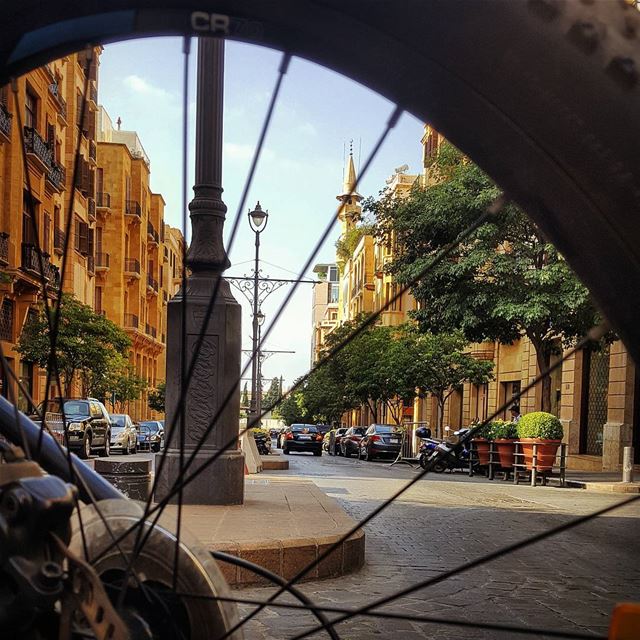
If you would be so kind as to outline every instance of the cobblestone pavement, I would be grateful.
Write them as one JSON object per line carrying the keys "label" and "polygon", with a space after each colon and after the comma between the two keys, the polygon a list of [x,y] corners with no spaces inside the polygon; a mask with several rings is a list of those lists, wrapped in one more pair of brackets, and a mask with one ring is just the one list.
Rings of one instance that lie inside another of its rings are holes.
{"label": "cobblestone pavement", "polygon": [[[459,474],[428,475],[364,528],[367,536],[367,564],[359,573],[341,578],[301,584],[301,588],[315,603],[356,608],[529,536],[630,497],[568,489],[519,486],[497,480],[492,482]],[[616,601],[640,600],[640,501],[561,534],[396,601],[386,609],[409,615],[426,615],[465,621],[510,624],[532,628],[606,636],[609,616]],[[416,474],[406,466],[390,467],[383,463],[298,455],[290,457],[290,473],[309,477],[356,518],[362,518]],[[338,625],[339,636],[346,640],[437,638],[446,639],[550,637],[541,632],[528,635],[404,621],[357,617]],[[315,624],[311,615],[290,609],[267,609],[245,626],[246,639],[259,640],[290,638]],[[238,597],[264,600],[275,591],[271,587],[234,590]]]}

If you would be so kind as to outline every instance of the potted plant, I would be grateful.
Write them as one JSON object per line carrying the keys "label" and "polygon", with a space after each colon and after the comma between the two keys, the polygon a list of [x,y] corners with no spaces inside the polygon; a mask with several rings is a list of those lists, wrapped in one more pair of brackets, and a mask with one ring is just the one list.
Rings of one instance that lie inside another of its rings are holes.
{"label": "potted plant", "polygon": [[501,420],[496,420],[491,423],[491,438],[493,441],[497,452],[500,465],[503,468],[512,468],[514,460],[515,444],[518,437],[517,430],[517,424],[513,422]]}
{"label": "potted plant", "polygon": [[[475,445],[478,457],[478,464],[482,466],[489,464],[490,458],[490,446],[489,442],[491,433],[491,423],[483,423],[480,427],[474,434],[472,441]],[[478,425],[472,424],[470,428],[475,429]]]}
{"label": "potted plant", "polygon": [[533,465],[533,454],[534,444],[537,444],[537,458],[536,471],[550,471],[554,464],[558,448],[562,440],[563,432],[560,420],[552,414],[544,412],[533,412],[522,416],[517,426],[518,437],[522,444],[522,449],[524,456],[524,462],[527,469],[531,469]]}

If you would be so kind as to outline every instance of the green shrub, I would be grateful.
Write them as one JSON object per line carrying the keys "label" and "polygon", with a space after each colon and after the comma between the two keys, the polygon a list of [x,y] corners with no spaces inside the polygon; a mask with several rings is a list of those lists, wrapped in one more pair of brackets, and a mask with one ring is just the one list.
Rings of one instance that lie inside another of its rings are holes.
{"label": "green shrub", "polygon": [[262,436],[269,437],[269,432],[267,429],[259,427],[255,427],[257,428],[252,428],[251,430],[254,436]]}
{"label": "green shrub", "polygon": [[[482,425],[473,435],[473,439],[491,439],[491,424],[493,424],[489,422],[485,422],[487,423],[482,423]],[[476,425],[472,424],[469,426],[473,429]]]}
{"label": "green shrub", "polygon": [[517,434],[519,438],[535,438],[557,440],[563,439],[563,429],[560,420],[554,415],[544,412],[533,412],[522,416],[517,426]]}
{"label": "green shrub", "polygon": [[494,440],[501,439],[515,439],[518,437],[517,428],[517,424],[513,422],[502,420],[494,420],[490,426],[490,439]]}

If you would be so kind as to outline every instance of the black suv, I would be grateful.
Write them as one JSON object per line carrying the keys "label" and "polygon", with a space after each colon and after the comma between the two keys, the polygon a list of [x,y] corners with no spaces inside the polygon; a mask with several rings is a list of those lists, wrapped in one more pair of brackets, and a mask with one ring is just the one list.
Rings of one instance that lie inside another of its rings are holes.
{"label": "black suv", "polygon": [[111,420],[108,412],[101,402],[93,398],[74,399],[70,398],[56,398],[48,401],[46,408],[40,405],[39,410],[41,414],[44,408],[46,421],[54,436],[61,444],[66,445],[64,434],[65,428],[63,417],[63,408],[66,421],[69,448],[78,453],[79,457],[85,459],[95,450],[101,455],[108,456],[110,452],[110,442]]}

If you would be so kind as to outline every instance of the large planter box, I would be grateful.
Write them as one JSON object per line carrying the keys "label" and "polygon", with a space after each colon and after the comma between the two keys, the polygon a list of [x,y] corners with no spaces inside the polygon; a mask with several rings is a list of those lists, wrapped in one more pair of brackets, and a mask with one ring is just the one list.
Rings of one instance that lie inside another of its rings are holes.
{"label": "large planter box", "polygon": [[512,439],[496,439],[494,442],[495,450],[497,451],[499,463],[502,468],[509,468],[513,467],[514,461],[515,446],[516,440]]}
{"label": "large planter box", "polygon": [[524,463],[527,469],[533,469],[533,458],[534,444],[537,444],[537,454],[536,471],[551,471],[554,465],[558,449],[562,440],[552,440],[532,438],[521,438],[520,440],[524,459]]}
{"label": "large planter box", "polygon": [[479,438],[475,438],[471,441],[475,444],[478,456],[478,461],[479,465],[488,465],[490,461],[490,443],[487,439]]}

